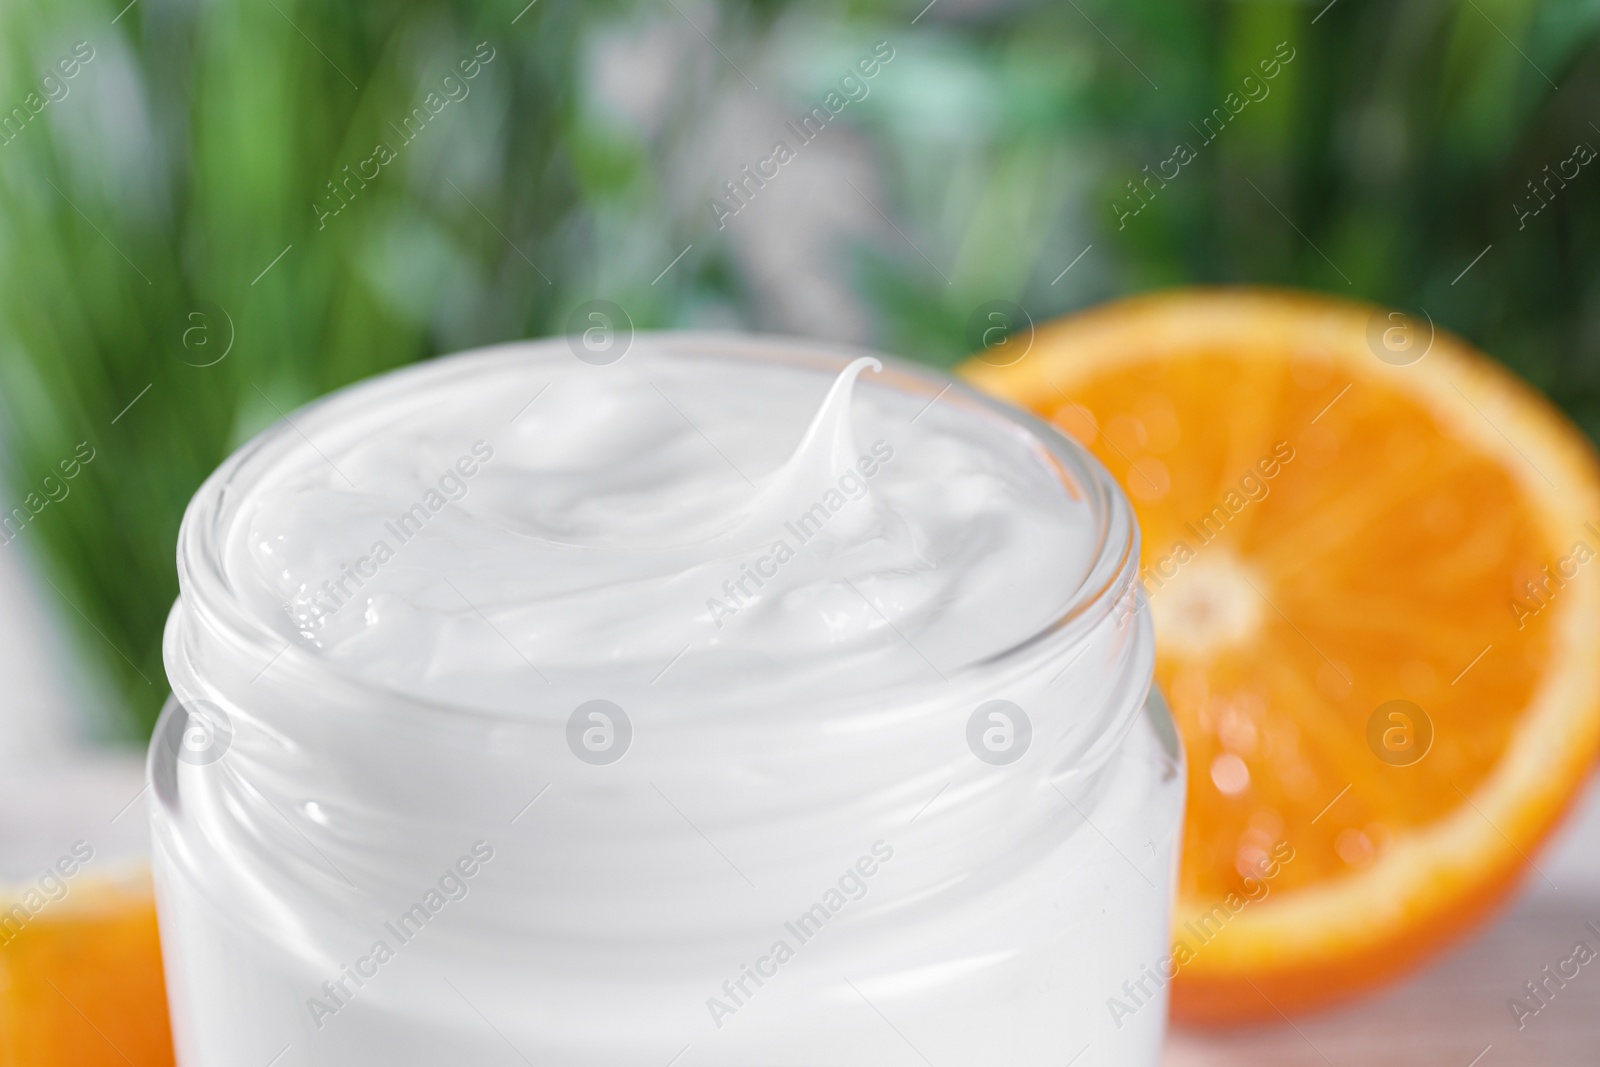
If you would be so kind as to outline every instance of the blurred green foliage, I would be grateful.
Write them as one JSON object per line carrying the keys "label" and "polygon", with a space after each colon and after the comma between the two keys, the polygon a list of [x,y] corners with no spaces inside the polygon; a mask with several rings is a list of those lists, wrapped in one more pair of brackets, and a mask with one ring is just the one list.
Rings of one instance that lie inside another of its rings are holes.
{"label": "blurred green foliage", "polygon": [[[1336,4],[1178,0],[901,4],[523,2],[332,5],[295,1],[5,0],[0,16],[0,397],[9,511],[87,440],[96,456],[14,539],[38,561],[119,700],[112,732],[142,736],[164,696],[160,631],[175,594],[174,543],[185,503],[203,478],[243,439],[301,403],[362,376],[472,344],[561,331],[576,304],[599,295],[628,308],[638,326],[769,324],[747,257],[706,208],[716,183],[681,177],[706,132],[741,97],[796,117],[873,41],[891,41],[897,56],[842,120],[876,176],[889,227],[859,234],[829,265],[864,305],[873,344],[942,365],[969,350],[968,317],[984,300],[1018,300],[1037,320],[1126,292],[1182,283],[1255,282],[1316,288],[1427,313],[1509,363],[1560,402],[1593,435],[1600,427],[1600,219],[1593,166],[1534,191],[1584,143],[1600,147],[1600,4],[1525,0],[1337,0]],[[653,123],[620,120],[605,93],[604,41],[648,55],[654,41],[675,42],[670,77],[649,91]],[[81,40],[94,52],[69,78],[60,64]],[[379,142],[395,155],[368,178]],[[460,63],[493,52],[469,80]],[[1292,52],[1269,80],[1260,64]]]}

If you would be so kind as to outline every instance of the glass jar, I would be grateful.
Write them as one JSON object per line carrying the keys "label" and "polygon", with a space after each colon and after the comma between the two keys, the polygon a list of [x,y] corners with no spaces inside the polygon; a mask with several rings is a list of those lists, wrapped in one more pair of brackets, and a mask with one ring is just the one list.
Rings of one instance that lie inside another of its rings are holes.
{"label": "glass jar", "polygon": [[[857,692],[795,692],[737,707],[723,693],[619,679],[607,693],[538,687],[515,716],[361,677],[285,638],[248,607],[223,558],[241,503],[309,442],[335,456],[339,439],[405,425],[403,410],[446,384],[469,388],[514,361],[571,358],[562,340],[500,347],[391,374],[303,410],[238,451],[196,493],[179,536],[181,594],[168,623],[165,656],[174,693],[151,743],[154,871],[178,1058],[186,1067],[545,1062],[573,1065],[671,1064],[675,1067],[1156,1064],[1165,1020],[1165,991],[1145,977],[1166,952],[1183,790],[1182,754],[1152,683],[1152,631],[1137,588],[1138,532],[1126,498],[1099,464],[1052,427],[928,371],[886,360],[888,386],[1024,436],[1094,518],[1094,559],[1052,623],[1004,652],[916,684]],[[856,352],[742,335],[639,335],[634,345],[837,373]],[[1147,990],[1136,1012],[1110,1007],[1128,980]]]}

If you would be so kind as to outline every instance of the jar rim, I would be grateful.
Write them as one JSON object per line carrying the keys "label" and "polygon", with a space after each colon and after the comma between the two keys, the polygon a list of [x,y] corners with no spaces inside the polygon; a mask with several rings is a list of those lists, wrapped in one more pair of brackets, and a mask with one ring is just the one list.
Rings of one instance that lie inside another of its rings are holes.
{"label": "jar rim", "polygon": [[[223,551],[239,504],[253,487],[255,469],[305,437],[298,425],[308,417],[361,396],[367,402],[424,388],[432,381],[567,347],[569,338],[559,336],[501,343],[444,355],[346,385],[281,417],[230,454],[198,488],[185,511],[177,540],[178,597],[168,629],[168,660],[173,659],[174,623],[181,609],[191,609],[230,644],[257,652],[268,667],[299,668],[316,677],[318,685],[338,684],[369,693],[376,689],[418,708],[458,716],[502,718],[494,709],[422,695],[358,673],[287,638],[248,606],[227,572]],[[873,383],[928,397],[928,404],[954,398],[982,415],[1023,430],[1056,468],[1069,492],[1087,502],[1095,528],[1090,566],[1046,624],[1006,648],[958,668],[959,672],[1003,666],[1047,645],[1077,643],[1136,592],[1140,532],[1130,502],[1105,467],[1083,447],[1048,422],[933,369],[856,346],[789,336],[729,331],[661,330],[637,332],[632,340],[666,350],[692,348],[697,356],[743,361],[762,360],[836,373],[852,360],[868,355],[884,363]]]}

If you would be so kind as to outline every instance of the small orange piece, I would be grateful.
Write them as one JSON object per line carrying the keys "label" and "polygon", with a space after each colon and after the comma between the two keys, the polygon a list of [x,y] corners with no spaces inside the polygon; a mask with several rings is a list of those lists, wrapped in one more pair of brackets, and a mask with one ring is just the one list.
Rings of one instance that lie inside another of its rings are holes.
{"label": "small orange piece", "polygon": [[1535,870],[1535,851],[1576,796],[1600,747],[1600,472],[1589,444],[1555,409],[1512,375],[1426,322],[1358,304],[1272,290],[1181,291],[1127,300],[1040,328],[1026,357],[1003,368],[973,359],[963,371],[978,386],[1049,418],[1090,448],[1127,489],[1142,523],[1142,573],[1157,634],[1157,673],[1187,744],[1188,805],[1174,934],[1172,1002],[1176,1018],[1205,1024],[1266,1018],[1329,1004],[1403,973],[1471,926]]}
{"label": "small orange piece", "polygon": [[[0,1067],[171,1067],[174,1063],[154,903],[147,873],[133,880],[103,878],[73,883],[65,898],[47,903],[32,913],[0,913]],[[8,889],[0,886],[0,901],[12,905]]]}

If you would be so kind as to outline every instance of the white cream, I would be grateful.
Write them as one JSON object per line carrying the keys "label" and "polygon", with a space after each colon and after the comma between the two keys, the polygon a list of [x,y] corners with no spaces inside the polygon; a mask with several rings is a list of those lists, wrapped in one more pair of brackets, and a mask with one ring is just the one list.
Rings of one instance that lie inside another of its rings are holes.
{"label": "white cream", "polygon": [[[596,695],[647,685],[682,652],[660,685],[835,685],[850,691],[940,679],[907,645],[908,640],[938,668],[954,670],[1004,650],[1049,624],[1084,578],[1093,556],[1088,502],[1074,499],[1031,442],[1011,427],[935,402],[873,385],[872,359],[859,359],[831,382],[811,369],[655,356],[643,345],[618,365],[598,369],[569,358],[508,368],[498,381],[420,396],[412,412],[371,412],[323,457],[306,447],[243,512],[229,548],[228,569],[260,615],[346,671],[499,710],[524,708],[530,685]],[[461,499],[447,503],[441,477]]]}
{"label": "white cream", "polygon": [[[259,1066],[288,1044],[282,1064],[561,1062],[719,1064],[1059,1064],[1090,1043],[1104,1063],[1153,1064],[1162,1010],[1114,1025],[1105,996],[1163,950],[1181,780],[1177,758],[1140,709],[1151,666],[1145,612],[1120,626],[1111,601],[1132,587],[1132,520],[1101,471],[1048,432],[912,369],[745,337],[642,335],[623,361],[599,368],[574,359],[563,342],[502,348],[379,379],[297,414],[236,457],[195,498],[179,550],[185,587],[169,628],[168,666],[177,696],[225,725],[184,750],[182,716],[163,725],[155,746],[157,876],[180,1053],[186,1064]],[[969,719],[994,699],[1024,708],[1032,739],[1015,762],[986,762],[968,745]]]}

